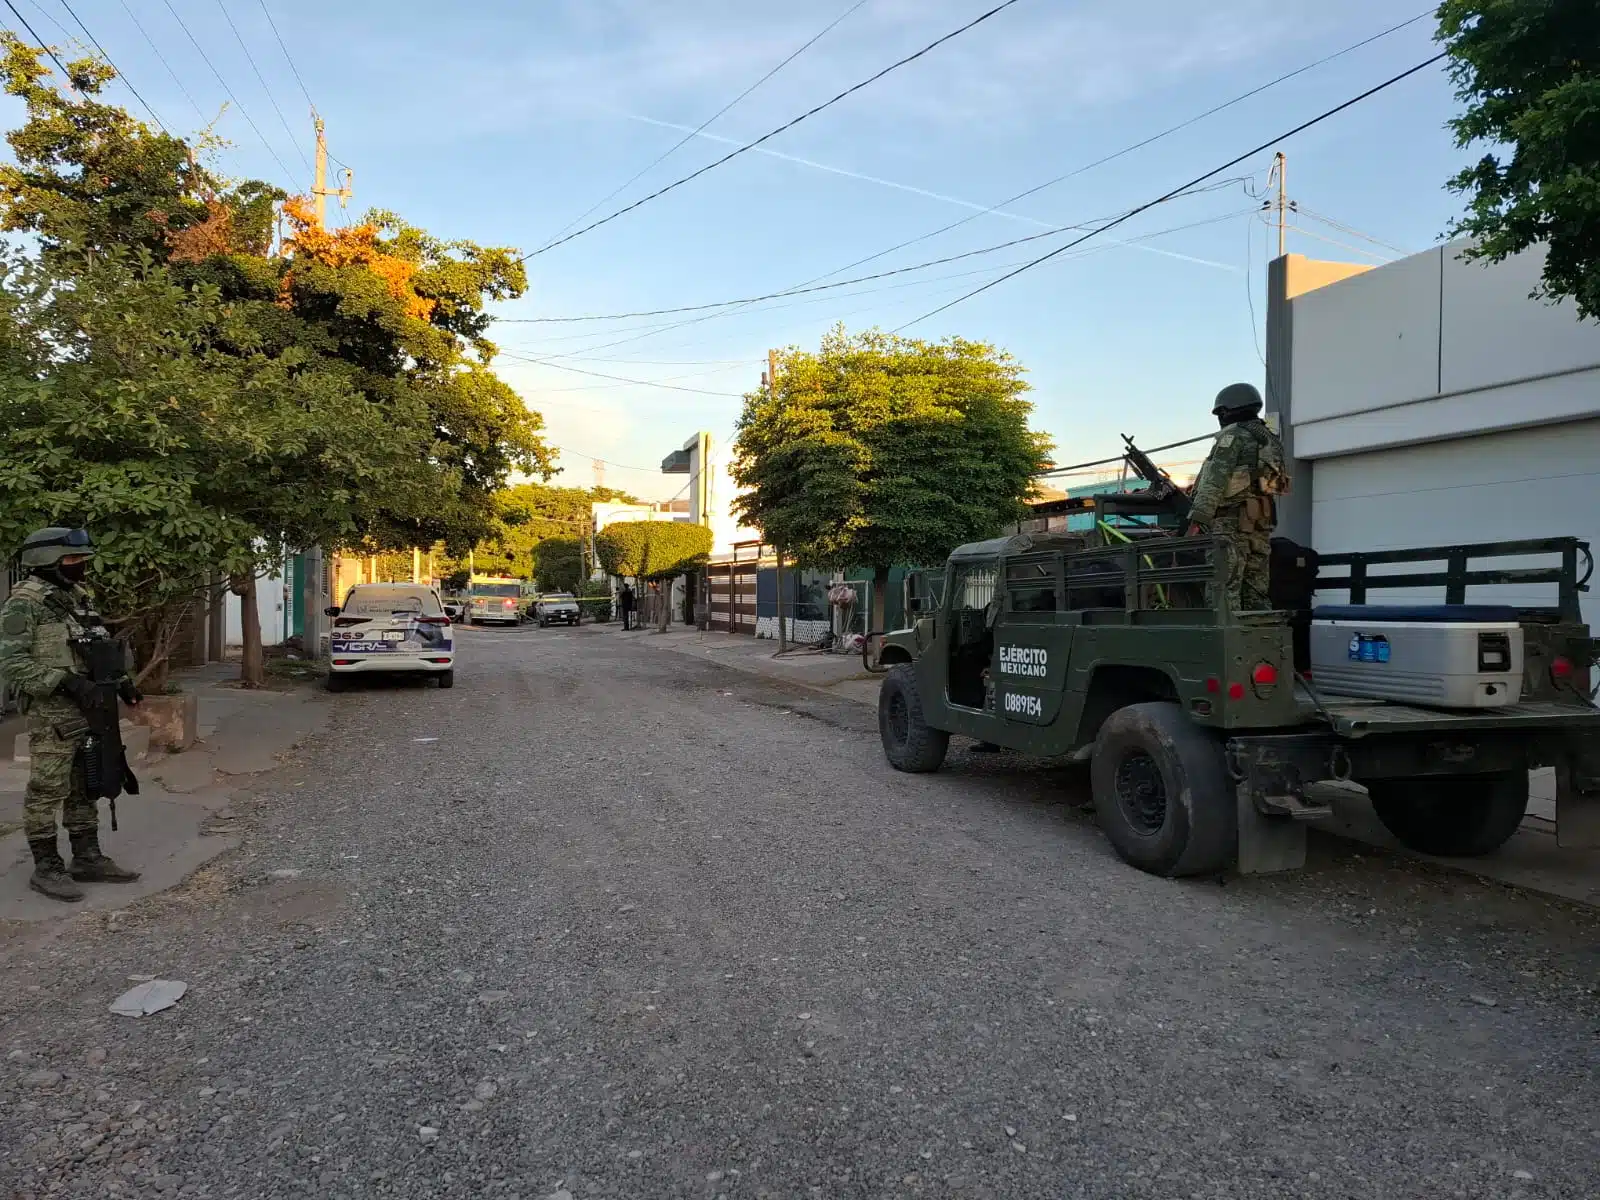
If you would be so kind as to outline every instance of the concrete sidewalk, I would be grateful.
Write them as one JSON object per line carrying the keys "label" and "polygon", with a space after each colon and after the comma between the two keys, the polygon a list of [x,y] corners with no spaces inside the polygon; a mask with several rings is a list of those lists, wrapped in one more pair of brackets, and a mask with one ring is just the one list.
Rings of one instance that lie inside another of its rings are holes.
{"label": "concrete sidewalk", "polygon": [[[1484,878],[1600,907],[1600,851],[1562,849],[1555,840],[1553,779],[1548,771],[1534,772],[1528,816],[1518,834],[1494,855],[1483,859],[1444,859],[1414,854],[1399,845],[1378,820],[1362,789],[1341,790],[1335,804],[1335,820],[1320,830],[1363,842],[1399,855],[1416,858]],[[806,686],[821,692],[876,707],[881,676],[865,671],[860,656],[799,651],[778,655],[776,641],[718,632],[704,632],[677,626],[663,634],[650,630],[622,633],[618,626],[591,626],[592,633],[634,640],[646,646],[714,661],[737,670]]]}
{"label": "concrete sidewalk", "polygon": [[185,752],[174,754],[153,751],[132,764],[141,785],[140,795],[118,798],[119,832],[113,833],[102,801],[101,842],[107,853],[144,874],[131,885],[88,885],[85,900],[67,905],[44,898],[27,887],[32,858],[20,828],[27,766],[0,759],[0,827],[11,831],[0,837],[0,920],[52,920],[85,911],[114,910],[177,885],[212,857],[239,845],[230,801],[250,784],[252,777],[278,766],[282,755],[320,725],[325,695],[312,685],[247,691],[230,685],[239,672],[236,663],[220,663],[175,674],[174,681],[199,697],[199,740]]}

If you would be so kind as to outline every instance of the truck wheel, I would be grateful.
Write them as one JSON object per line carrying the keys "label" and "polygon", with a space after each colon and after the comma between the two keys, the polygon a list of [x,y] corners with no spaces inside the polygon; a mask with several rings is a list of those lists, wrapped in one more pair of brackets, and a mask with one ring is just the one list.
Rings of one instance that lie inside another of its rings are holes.
{"label": "truck wheel", "polygon": [[914,773],[933,772],[941,766],[948,748],[949,733],[930,727],[926,722],[914,668],[902,663],[889,671],[880,688],[879,709],[880,736],[887,759],[896,770]]}
{"label": "truck wheel", "polygon": [[1525,816],[1529,795],[1528,772],[1522,770],[1498,774],[1449,778],[1418,778],[1372,781],[1367,785],[1375,812],[1388,831],[1407,848],[1421,853],[1449,857],[1476,857],[1494,852],[1516,832]]}
{"label": "truck wheel", "polygon": [[1234,791],[1227,774],[1221,742],[1210,731],[1192,722],[1178,705],[1166,702],[1132,704],[1113,713],[1104,723],[1095,744],[1091,767],[1092,792],[1099,823],[1121,858],[1142,870],[1169,877],[1214,873],[1225,868],[1236,854],[1237,820]]}

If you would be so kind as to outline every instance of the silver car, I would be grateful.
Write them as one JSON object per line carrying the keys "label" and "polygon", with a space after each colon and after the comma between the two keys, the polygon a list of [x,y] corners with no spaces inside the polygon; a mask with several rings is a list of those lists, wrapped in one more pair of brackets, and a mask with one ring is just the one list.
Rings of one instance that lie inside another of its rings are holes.
{"label": "silver car", "polygon": [[535,614],[539,627],[544,628],[552,624],[566,624],[575,626],[581,623],[580,607],[575,597],[569,593],[550,593],[539,597],[535,604]]}

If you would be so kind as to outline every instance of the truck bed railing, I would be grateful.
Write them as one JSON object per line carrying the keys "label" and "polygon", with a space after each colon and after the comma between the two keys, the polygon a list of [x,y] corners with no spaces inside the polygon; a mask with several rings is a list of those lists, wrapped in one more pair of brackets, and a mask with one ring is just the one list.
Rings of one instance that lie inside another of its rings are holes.
{"label": "truck bed railing", "polygon": [[[1445,604],[1464,604],[1469,587],[1517,585],[1553,585],[1556,589],[1556,618],[1564,622],[1581,623],[1580,595],[1587,591],[1594,564],[1589,544],[1571,536],[1381,551],[1321,554],[1318,565],[1317,592],[1345,591],[1352,605],[1367,604],[1370,590],[1410,588],[1442,588]],[[1559,555],[1560,564],[1542,567],[1474,567],[1474,560]],[[1444,562],[1443,570],[1372,574],[1370,568],[1375,566]],[[1343,568],[1342,573],[1329,574],[1329,568]]]}

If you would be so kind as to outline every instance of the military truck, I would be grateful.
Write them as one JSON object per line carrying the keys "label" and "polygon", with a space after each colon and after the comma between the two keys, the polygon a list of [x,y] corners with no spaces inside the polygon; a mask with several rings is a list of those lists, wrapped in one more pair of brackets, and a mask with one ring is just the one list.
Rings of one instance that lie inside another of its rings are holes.
{"label": "military truck", "polygon": [[[1333,816],[1330,788],[1365,786],[1378,817],[1402,844],[1430,855],[1484,855],[1504,844],[1525,818],[1531,767],[1556,769],[1558,837],[1564,845],[1600,845],[1600,714],[1590,694],[1597,649],[1578,607],[1593,565],[1587,544],[1567,538],[1326,556],[1283,611],[1237,613],[1227,605],[1227,544],[1150,528],[1124,540],[1028,533],[959,547],[942,571],[913,576],[908,585],[908,628],[883,635],[876,657],[887,668],[878,704],[884,754],[899,771],[929,772],[942,766],[952,734],[1029,755],[1062,756],[1087,765],[1098,822],[1120,856],[1135,867],[1166,876],[1289,869],[1304,863],[1306,827]],[[1387,588],[1443,592],[1444,604],[1370,605],[1369,592]],[[1484,604],[1481,598],[1518,595],[1551,590],[1549,607]],[[1471,660],[1445,671],[1437,654]],[[1318,601],[1342,593],[1348,604],[1313,606]],[[1282,590],[1275,561],[1274,604]],[[1312,669],[1320,645],[1324,670]]]}

